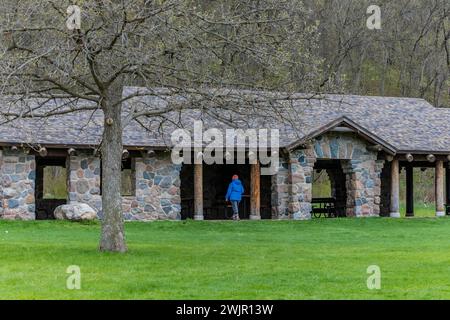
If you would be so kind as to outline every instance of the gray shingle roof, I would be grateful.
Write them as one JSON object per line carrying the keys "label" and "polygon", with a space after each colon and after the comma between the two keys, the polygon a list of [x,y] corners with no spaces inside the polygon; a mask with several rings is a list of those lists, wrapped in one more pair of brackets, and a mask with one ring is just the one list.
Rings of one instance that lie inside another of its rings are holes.
{"label": "gray shingle roof", "polygon": [[[237,127],[276,128],[280,129],[280,146],[285,147],[307,138],[328,124],[344,117],[349,119],[372,134],[393,147],[398,152],[412,151],[450,153],[450,109],[435,108],[423,99],[332,95],[311,98],[305,95],[295,95],[286,100],[277,101],[277,107],[272,110],[254,108],[241,114],[215,109],[212,101],[210,109],[208,103],[203,102],[205,110],[185,110],[168,113],[163,118],[143,119],[141,124],[134,121],[124,130],[123,139],[125,147],[165,147],[170,145],[170,134],[178,127],[192,128],[193,120],[203,119],[205,129],[213,127],[225,129],[233,125]],[[100,142],[102,129],[103,117],[101,110],[94,111],[81,111],[48,118],[30,118],[18,119],[6,124],[0,125],[0,144],[23,143],[48,145],[79,146],[95,146]],[[133,105],[146,104],[156,109],[164,107],[168,101],[155,97],[136,97],[127,102],[124,113]],[[46,103],[45,108],[51,108],[64,103],[68,109],[71,104],[61,100]],[[227,124],[210,116],[218,111],[227,120]],[[1,111],[11,108],[10,102],[4,99],[0,104]],[[138,88],[124,88],[124,95],[134,94]],[[93,106],[89,103],[77,101],[76,105]],[[246,92],[253,98],[258,95],[254,92]],[[148,130],[141,127],[143,123]],[[289,121],[281,120],[281,116]],[[258,113],[261,109],[265,113]],[[178,100],[184,100],[178,96]]]}

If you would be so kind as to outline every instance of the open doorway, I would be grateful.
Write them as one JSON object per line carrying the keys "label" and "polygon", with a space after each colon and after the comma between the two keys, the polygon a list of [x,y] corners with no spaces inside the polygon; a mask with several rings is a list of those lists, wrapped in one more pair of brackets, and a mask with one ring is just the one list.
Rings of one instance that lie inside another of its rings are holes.
{"label": "open doorway", "polygon": [[54,158],[44,158],[38,157],[36,160],[36,185],[35,192],[36,214],[36,219],[41,220],[54,219],[54,210],[59,206],[67,203],[67,181],[66,158],[62,157]]}
{"label": "open doorway", "polygon": [[346,187],[346,176],[342,167],[342,160],[318,160],[315,164],[314,168],[313,179],[312,199],[313,213],[312,211],[314,217],[345,217],[346,215],[347,192]]}

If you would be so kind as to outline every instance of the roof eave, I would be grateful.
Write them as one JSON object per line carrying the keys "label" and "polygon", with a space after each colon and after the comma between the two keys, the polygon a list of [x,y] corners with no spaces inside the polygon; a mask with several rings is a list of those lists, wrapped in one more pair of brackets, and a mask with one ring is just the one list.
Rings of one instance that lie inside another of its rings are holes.
{"label": "roof eave", "polygon": [[391,155],[396,155],[397,151],[395,147],[385,141],[359,125],[345,116],[342,116],[317,129],[301,139],[285,147],[290,151],[306,143],[310,140],[315,138],[343,124],[349,127],[355,131],[358,135],[371,142],[381,146],[382,150]]}

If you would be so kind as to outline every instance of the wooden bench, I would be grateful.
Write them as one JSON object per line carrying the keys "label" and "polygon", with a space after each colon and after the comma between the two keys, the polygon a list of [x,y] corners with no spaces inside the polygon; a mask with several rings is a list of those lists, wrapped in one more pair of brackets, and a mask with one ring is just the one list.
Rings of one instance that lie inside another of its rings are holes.
{"label": "wooden bench", "polygon": [[323,216],[327,218],[335,217],[336,215],[336,199],[334,198],[313,198],[311,202],[312,206],[312,213],[315,218],[319,218]]}

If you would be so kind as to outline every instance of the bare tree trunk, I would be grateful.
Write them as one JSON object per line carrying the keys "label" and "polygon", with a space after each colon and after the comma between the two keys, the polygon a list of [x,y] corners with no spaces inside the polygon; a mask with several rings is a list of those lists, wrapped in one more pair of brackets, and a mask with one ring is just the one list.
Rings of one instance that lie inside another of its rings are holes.
{"label": "bare tree trunk", "polygon": [[380,95],[383,96],[385,95],[385,89],[386,79],[388,67],[388,61],[389,57],[388,55],[388,51],[387,47],[384,51],[383,56],[383,66],[381,72],[380,91]]}
{"label": "bare tree trunk", "polygon": [[[102,105],[105,121],[101,151],[102,157],[102,201],[103,213],[102,228],[100,244],[100,251],[127,252],[127,247],[125,242],[124,223],[122,211],[121,188],[121,165],[123,148],[122,139],[121,106],[113,107],[112,105],[116,99],[105,100]],[[118,94],[110,89],[111,95],[108,95],[112,97]]]}
{"label": "bare tree trunk", "polygon": [[359,58],[357,63],[356,70],[354,77],[353,88],[353,93],[356,94],[360,94],[361,92],[361,75],[364,62],[366,54],[366,48],[364,48],[363,47],[362,52],[359,53]]}

